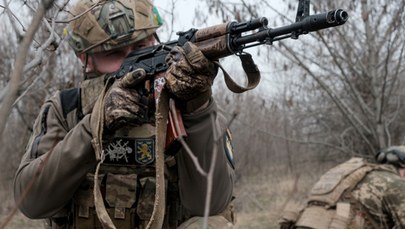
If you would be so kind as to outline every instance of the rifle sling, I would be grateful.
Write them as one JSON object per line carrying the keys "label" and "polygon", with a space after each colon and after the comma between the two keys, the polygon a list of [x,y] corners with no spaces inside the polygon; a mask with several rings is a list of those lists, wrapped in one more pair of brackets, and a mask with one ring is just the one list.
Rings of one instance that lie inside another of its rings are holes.
{"label": "rifle sling", "polygon": [[230,76],[220,64],[218,61],[214,61],[217,65],[222,71],[224,75],[224,79],[227,86],[232,92],[237,93],[242,93],[249,90],[253,89],[259,84],[260,80],[260,72],[252,57],[249,53],[244,52],[238,55],[242,63],[242,66],[247,76],[247,86],[245,87],[238,85]]}
{"label": "rifle sling", "polygon": [[164,163],[164,152],[166,144],[167,124],[169,109],[169,98],[167,90],[164,86],[158,95],[158,97],[156,100],[156,138],[156,158],[155,162],[156,188],[154,206],[152,214],[150,219],[145,229],[158,229],[162,228],[165,214],[166,202],[165,190]]}
{"label": "rifle sling", "polygon": [[95,153],[96,159],[98,162],[95,173],[94,180],[94,187],[93,191],[95,208],[98,218],[103,227],[103,228],[114,229],[116,228],[106,210],[103,199],[100,189],[98,180],[98,176],[100,167],[104,160],[104,155],[102,143],[103,130],[104,126],[104,108],[105,96],[113,81],[111,77],[105,85],[103,89],[94,106],[92,113],[92,117],[90,123],[93,139],[91,140]]}

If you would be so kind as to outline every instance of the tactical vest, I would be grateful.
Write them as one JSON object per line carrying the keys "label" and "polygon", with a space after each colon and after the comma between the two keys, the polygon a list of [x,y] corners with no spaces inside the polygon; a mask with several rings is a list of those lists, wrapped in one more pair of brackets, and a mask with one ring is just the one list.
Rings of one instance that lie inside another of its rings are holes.
{"label": "tactical vest", "polygon": [[[152,215],[154,203],[156,185],[155,184],[154,153],[147,141],[154,139],[150,137],[148,138],[118,138],[112,143],[107,146],[109,151],[105,161],[100,170],[98,179],[100,188],[103,196],[106,209],[112,221],[117,228],[145,228]],[[89,173],[77,192],[75,193],[73,205],[73,223],[76,228],[103,228],[99,222],[95,211],[93,191],[94,173]],[[167,184],[166,195],[168,196],[166,204],[166,212],[164,228],[175,228],[187,218],[187,214],[180,204],[177,182],[177,172],[175,162],[173,157],[167,157],[166,172]],[[137,143],[138,139],[143,143]]]}
{"label": "tactical vest", "polygon": [[[145,228],[152,214],[155,195],[155,147],[154,125],[150,122],[135,128],[121,130],[109,138],[104,145],[105,159],[100,169],[98,180],[106,209],[116,228]],[[74,195],[72,202],[68,208],[66,217],[52,218],[51,228],[75,228],[79,229],[102,228],[97,216],[95,209],[93,192],[94,176],[94,171],[88,174]],[[89,81],[85,81],[81,88],[68,89],[61,92],[61,100],[64,116],[71,130],[87,113],[91,113],[92,107],[103,84],[103,77]],[[174,156],[165,156],[166,200],[166,210],[163,228],[175,228],[190,217],[180,203],[177,179],[177,168]]]}
{"label": "tactical vest", "polygon": [[351,196],[351,192],[368,173],[373,170],[386,170],[390,172],[395,172],[380,166],[367,163],[364,159],[358,158],[352,158],[352,159],[330,170],[320,178],[320,180],[315,184],[310,192],[305,208],[299,211],[296,209],[292,210],[288,209],[284,212],[280,224],[285,228],[328,229],[326,228],[341,229],[351,228],[355,229],[372,228],[379,228],[377,223],[362,206],[362,205]]}

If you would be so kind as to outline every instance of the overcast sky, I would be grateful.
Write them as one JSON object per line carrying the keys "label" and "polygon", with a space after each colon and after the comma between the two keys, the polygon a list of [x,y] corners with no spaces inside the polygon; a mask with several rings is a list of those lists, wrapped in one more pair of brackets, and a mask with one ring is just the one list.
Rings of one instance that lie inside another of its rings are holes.
{"label": "overcast sky", "polygon": [[[171,34],[167,31],[174,31],[174,32],[187,30],[191,28],[200,28],[204,27],[218,24],[223,23],[221,19],[215,15],[209,15],[209,10],[206,5],[205,1],[176,0],[153,0],[159,11],[165,21],[165,25],[164,28],[160,29],[159,34],[162,40],[162,41],[176,39],[175,34]],[[204,24],[199,24],[197,19],[195,21],[195,12],[197,6],[202,12],[206,12],[207,22]],[[271,0],[272,7],[282,10],[286,8],[286,3],[283,4],[281,0]],[[262,12],[264,17],[266,17],[270,20],[275,16],[275,12],[268,11],[266,12]],[[172,8],[173,2],[175,3],[174,12],[174,18],[171,17]],[[227,2],[231,3],[234,2],[240,4],[240,0],[228,0]],[[246,0],[246,2],[254,2],[258,0]]]}
{"label": "overcast sky", "polygon": [[[185,31],[191,28],[202,28],[223,23],[221,19],[215,15],[209,15],[209,10],[206,5],[205,1],[179,0],[153,0],[164,20],[164,26],[158,30],[158,34],[162,42],[165,42],[178,39],[178,36],[174,33],[180,31]],[[272,69],[267,61],[267,58],[257,57],[257,49],[263,49],[265,46],[260,46],[256,48],[251,48],[246,50],[254,56],[255,61],[262,73],[262,80],[258,87],[253,93],[261,91],[269,91],[268,88],[269,85],[275,86],[280,84],[274,74],[274,72],[279,70]],[[234,55],[222,59],[221,63],[235,81],[243,85],[245,80],[244,74],[240,74],[243,70],[239,59]],[[294,20],[297,12],[287,11],[287,4],[281,0],[272,0],[270,5],[293,20]],[[266,17],[269,21],[270,28],[273,22],[271,21],[281,17],[269,8],[263,9],[259,17]],[[202,24],[197,20],[195,20],[196,15],[194,14],[197,6],[200,11],[206,12],[207,23]],[[175,2],[174,13],[174,19],[171,16],[173,2]],[[240,0],[228,0],[225,2],[234,2],[240,5]],[[256,2],[259,0],[245,0],[245,2]],[[223,78],[217,81],[223,81]],[[232,17],[231,20],[235,20]],[[264,90],[259,90],[261,88]]]}

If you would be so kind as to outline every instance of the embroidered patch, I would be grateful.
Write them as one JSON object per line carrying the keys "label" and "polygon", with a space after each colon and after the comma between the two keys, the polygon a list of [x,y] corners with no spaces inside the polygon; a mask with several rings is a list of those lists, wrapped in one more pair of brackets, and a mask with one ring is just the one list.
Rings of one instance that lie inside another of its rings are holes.
{"label": "embroidered patch", "polygon": [[155,153],[154,138],[141,138],[137,139],[129,138],[114,138],[104,149],[105,156],[104,163],[110,164],[123,165],[146,165],[153,164],[155,157]]}
{"label": "embroidered patch", "polygon": [[228,128],[224,137],[224,146],[227,158],[232,168],[235,169],[234,159],[233,152],[232,137],[229,129]]}
{"label": "embroidered patch", "polygon": [[150,163],[154,161],[155,157],[155,152],[154,139],[135,139],[135,161],[139,163],[139,164],[143,164],[145,165]]}
{"label": "embroidered patch", "polygon": [[118,162],[123,160],[124,161],[128,163],[128,158],[127,156],[133,152],[132,147],[131,149],[129,140],[121,139],[117,139],[117,140],[109,144],[107,148],[105,150],[105,156],[108,161],[113,162]]}

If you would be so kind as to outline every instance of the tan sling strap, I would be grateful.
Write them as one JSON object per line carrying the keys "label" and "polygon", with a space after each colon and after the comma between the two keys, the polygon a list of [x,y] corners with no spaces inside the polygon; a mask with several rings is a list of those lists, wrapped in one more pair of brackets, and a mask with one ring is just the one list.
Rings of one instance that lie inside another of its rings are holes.
{"label": "tan sling strap", "polygon": [[224,79],[227,86],[232,92],[237,93],[242,93],[248,90],[254,89],[259,83],[261,77],[260,72],[252,57],[249,53],[242,53],[238,55],[242,63],[242,66],[246,74],[247,78],[247,86],[245,87],[238,85],[230,76],[218,61],[213,62],[222,70],[222,71],[224,75]]}
{"label": "tan sling strap", "polygon": [[164,152],[166,144],[166,138],[167,126],[169,107],[169,98],[167,90],[164,86],[164,81],[163,77],[156,76],[159,77],[154,81],[162,83],[155,83],[155,87],[156,113],[156,158],[155,162],[156,188],[154,206],[152,214],[146,228],[157,229],[162,228],[165,213],[166,201],[165,188],[164,165]]}
{"label": "tan sling strap", "polygon": [[93,192],[94,196],[95,208],[98,218],[103,227],[109,229],[114,229],[116,228],[106,210],[103,199],[100,189],[98,180],[98,176],[100,167],[104,160],[104,154],[102,146],[102,140],[104,124],[104,105],[105,95],[113,81],[113,78],[109,78],[95,104],[93,109],[92,116],[90,120],[91,131],[93,136],[92,143],[95,153],[96,159],[98,162],[95,173],[94,182],[94,188]]}
{"label": "tan sling strap", "polygon": [[[155,88],[156,91],[160,92],[157,97],[156,102],[157,106],[156,117],[156,161],[155,159],[156,167],[156,190],[154,208],[151,218],[146,228],[150,228],[155,229],[162,228],[165,210],[165,195],[164,160],[164,153],[167,127],[168,107],[169,96],[164,86],[164,81],[162,78],[159,82],[163,82],[160,86]],[[95,173],[94,184],[94,195],[95,207],[97,215],[103,228],[114,229],[116,228],[106,210],[100,189],[98,179],[99,169],[104,160],[104,153],[102,145],[102,141],[104,120],[104,103],[105,95],[113,81],[110,77],[101,93],[94,106],[90,125],[93,136],[92,142],[95,152],[96,158],[98,162]]]}

